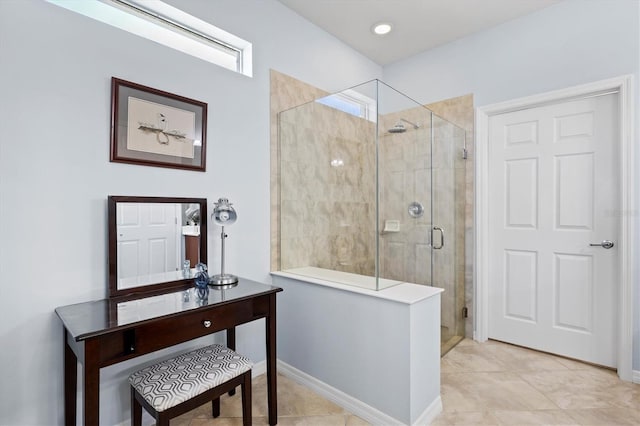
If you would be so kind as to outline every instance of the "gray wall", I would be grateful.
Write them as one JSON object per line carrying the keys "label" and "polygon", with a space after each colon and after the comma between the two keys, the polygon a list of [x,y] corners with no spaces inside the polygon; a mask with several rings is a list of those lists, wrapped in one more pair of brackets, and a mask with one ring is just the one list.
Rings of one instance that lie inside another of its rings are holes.
{"label": "gray wall", "polygon": [[[635,104],[636,173],[640,172],[640,121],[637,113],[640,103],[640,3],[636,0],[566,0],[531,15],[511,21],[487,31],[482,32],[393,64],[384,69],[385,82],[421,101],[426,103],[473,92],[476,107],[627,74],[634,74]],[[640,288],[639,272],[636,267],[634,293],[634,370],[640,370]],[[630,213],[635,219],[636,247],[640,247],[640,227],[637,222],[640,209],[640,184],[636,188],[636,205]],[[640,250],[636,250],[634,265],[640,265]]]}
{"label": "gray wall", "polygon": [[[62,327],[54,313],[54,307],[106,297],[107,280],[106,197],[112,195],[187,196],[206,197],[210,203],[226,195],[238,210],[239,220],[227,233],[227,271],[258,280],[269,281],[269,68],[273,68],[333,92],[381,76],[381,68],[274,1],[190,0],[170,1],[186,11],[254,43],[254,78],[248,78],[39,0],[1,0],[0,5],[0,114],[3,131],[0,140],[0,350],[0,424],[62,425]],[[114,76],[208,102],[207,173],[109,163],[110,78]],[[134,362],[102,370],[101,424],[114,425],[127,418],[129,405],[126,376],[139,362],[149,362],[150,356]],[[264,359],[264,326],[262,322],[239,328],[237,348],[257,362]],[[219,270],[219,231],[213,227],[209,231],[209,264],[214,272]]]}

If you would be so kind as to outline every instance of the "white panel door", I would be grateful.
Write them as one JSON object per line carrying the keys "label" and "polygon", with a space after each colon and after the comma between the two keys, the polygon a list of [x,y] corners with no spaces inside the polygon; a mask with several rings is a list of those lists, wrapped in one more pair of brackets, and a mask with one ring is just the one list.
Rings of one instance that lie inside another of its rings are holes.
{"label": "white panel door", "polygon": [[117,210],[117,236],[118,278],[123,279],[135,277],[149,277],[155,274],[178,270],[177,230],[178,226],[176,218],[175,204],[167,203],[117,203]]}
{"label": "white panel door", "polygon": [[617,93],[594,97],[491,116],[489,123],[489,320],[488,337],[611,367],[616,367],[616,329],[615,325],[618,284],[618,247],[607,248],[589,245],[607,240],[616,243],[619,230],[617,189],[619,184],[618,174]]}

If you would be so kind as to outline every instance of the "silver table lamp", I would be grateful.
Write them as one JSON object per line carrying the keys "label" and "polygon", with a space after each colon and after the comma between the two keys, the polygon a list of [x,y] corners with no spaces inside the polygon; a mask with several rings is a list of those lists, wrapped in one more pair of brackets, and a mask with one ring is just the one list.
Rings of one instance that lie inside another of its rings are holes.
{"label": "silver table lamp", "polygon": [[214,222],[222,227],[221,234],[221,269],[220,274],[211,276],[209,280],[209,285],[216,286],[224,286],[238,282],[238,278],[237,276],[225,273],[225,240],[228,236],[225,232],[224,225],[232,225],[237,219],[237,215],[231,203],[225,198],[221,198],[215,203],[213,212],[211,217]]}

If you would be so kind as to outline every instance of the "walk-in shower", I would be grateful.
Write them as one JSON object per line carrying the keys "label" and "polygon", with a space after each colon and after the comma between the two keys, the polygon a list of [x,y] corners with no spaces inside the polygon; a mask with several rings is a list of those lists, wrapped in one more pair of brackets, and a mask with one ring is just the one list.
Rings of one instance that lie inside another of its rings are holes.
{"label": "walk-in shower", "polygon": [[465,131],[377,79],[349,89],[278,113],[279,207],[279,236],[280,270],[303,276],[376,290],[383,290],[402,282],[445,288],[442,296],[441,323],[443,350],[447,350],[464,336],[465,180],[464,148]]}

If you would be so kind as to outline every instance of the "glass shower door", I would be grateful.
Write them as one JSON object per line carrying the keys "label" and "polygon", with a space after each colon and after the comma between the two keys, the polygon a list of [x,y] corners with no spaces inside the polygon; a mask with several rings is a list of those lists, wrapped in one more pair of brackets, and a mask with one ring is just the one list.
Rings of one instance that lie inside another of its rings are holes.
{"label": "glass shower door", "polygon": [[379,201],[380,227],[380,274],[381,280],[431,285],[431,244],[430,240],[431,218],[431,145],[430,141],[431,125],[431,112],[420,106],[414,106],[392,114],[388,114],[381,118],[382,128],[380,134],[379,161],[380,197]]}
{"label": "glass shower door", "polygon": [[379,167],[380,279],[383,284],[392,281],[434,286],[445,289],[441,296],[441,345],[443,354],[464,338],[465,270],[465,163],[463,156],[465,137],[464,130],[421,107],[386,115],[380,119],[381,126],[379,152]]}
{"label": "glass shower door", "polygon": [[441,346],[443,355],[464,337],[465,327],[465,201],[465,134],[464,130],[433,114],[432,140],[432,210],[433,224],[431,232],[432,236],[432,286],[443,288],[441,308]]}

